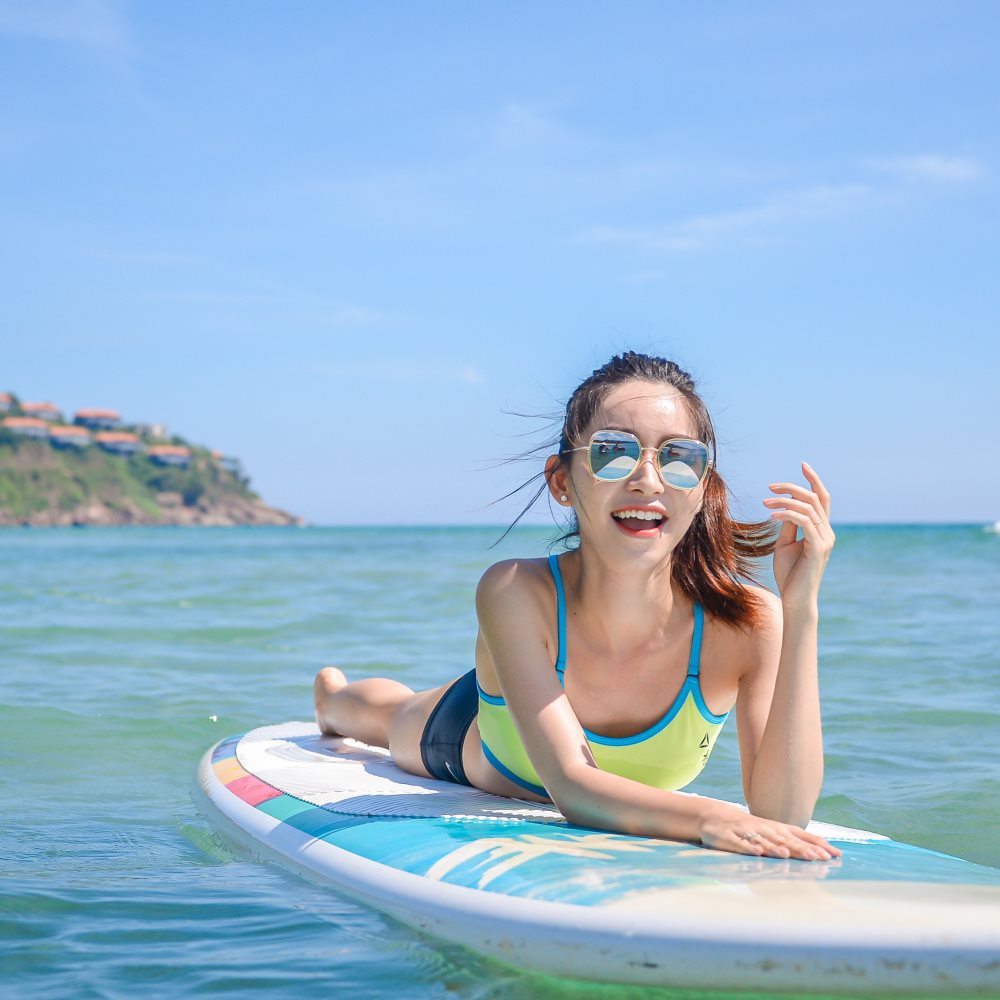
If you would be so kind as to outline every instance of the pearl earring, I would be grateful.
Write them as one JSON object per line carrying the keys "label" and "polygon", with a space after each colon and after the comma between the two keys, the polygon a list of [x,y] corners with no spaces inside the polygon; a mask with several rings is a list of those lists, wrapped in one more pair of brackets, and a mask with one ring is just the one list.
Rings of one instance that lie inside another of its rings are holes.
{"label": "pearl earring", "polygon": [[562,494],[559,499],[563,502],[567,502],[569,498],[568,499],[568,495],[564,494]]}

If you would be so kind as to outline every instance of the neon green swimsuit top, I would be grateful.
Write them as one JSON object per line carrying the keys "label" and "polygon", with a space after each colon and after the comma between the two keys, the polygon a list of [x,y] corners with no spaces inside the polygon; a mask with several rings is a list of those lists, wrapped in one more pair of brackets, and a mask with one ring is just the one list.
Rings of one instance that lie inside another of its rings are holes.
{"label": "neon green swimsuit top", "polygon": [[[708,710],[701,692],[699,680],[700,653],[704,612],[697,601],[694,605],[694,628],[687,677],[676,699],[659,721],[636,735],[618,738],[605,736],[583,729],[597,765],[603,770],[666,790],[676,790],[690,783],[705,766],[719,733],[729,714],[715,715]],[[513,782],[541,796],[548,797],[525,750],[504,699],[486,693],[480,686],[478,722],[484,754],[494,768]],[[552,554],[549,564],[557,592],[558,610],[558,655],[555,667],[560,683],[564,686],[566,639],[566,605],[563,583],[557,557]]]}

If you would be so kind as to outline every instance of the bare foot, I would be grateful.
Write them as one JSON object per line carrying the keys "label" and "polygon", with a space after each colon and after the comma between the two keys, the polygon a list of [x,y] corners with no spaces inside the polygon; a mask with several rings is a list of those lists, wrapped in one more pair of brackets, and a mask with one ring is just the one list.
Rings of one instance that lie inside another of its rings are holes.
{"label": "bare foot", "polygon": [[314,697],[316,721],[323,735],[339,735],[330,725],[327,718],[327,708],[330,697],[348,683],[345,675],[340,669],[333,666],[327,666],[320,670],[315,679],[314,686]]}

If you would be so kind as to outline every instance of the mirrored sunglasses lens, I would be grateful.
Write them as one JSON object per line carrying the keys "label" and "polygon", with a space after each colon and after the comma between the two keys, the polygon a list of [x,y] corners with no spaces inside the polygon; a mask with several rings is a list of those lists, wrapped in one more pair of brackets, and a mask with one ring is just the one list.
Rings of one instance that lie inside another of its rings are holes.
{"label": "mirrored sunglasses lens", "polygon": [[708,465],[708,449],[703,443],[694,441],[672,441],[665,444],[659,454],[661,473],[665,483],[676,488],[688,490],[696,487],[705,476]]}
{"label": "mirrored sunglasses lens", "polygon": [[589,454],[591,471],[595,477],[604,480],[614,481],[626,478],[633,472],[639,459],[640,449],[638,441],[629,434],[610,432],[598,432],[592,439]]}

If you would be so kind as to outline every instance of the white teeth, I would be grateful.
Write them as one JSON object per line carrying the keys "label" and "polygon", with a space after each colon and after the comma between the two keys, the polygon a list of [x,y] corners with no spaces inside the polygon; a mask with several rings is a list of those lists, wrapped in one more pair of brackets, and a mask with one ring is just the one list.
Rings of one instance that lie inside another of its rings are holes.
{"label": "white teeth", "polygon": [[663,515],[658,512],[650,510],[623,510],[614,512],[612,516],[619,519],[626,518],[633,518],[642,520],[657,521],[663,520]]}

